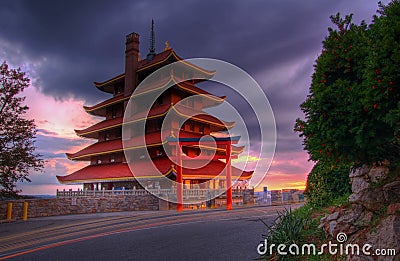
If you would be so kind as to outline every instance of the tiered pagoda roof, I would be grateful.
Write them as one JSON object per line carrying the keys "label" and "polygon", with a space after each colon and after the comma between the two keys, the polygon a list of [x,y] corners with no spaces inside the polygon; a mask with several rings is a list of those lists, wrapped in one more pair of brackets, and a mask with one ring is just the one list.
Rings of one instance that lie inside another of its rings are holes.
{"label": "tiered pagoda roof", "polygon": [[[141,169],[141,173],[132,173],[126,161],[124,156],[117,162],[112,161],[103,163],[94,164],[96,157],[107,155],[123,154],[124,149],[132,150],[136,149],[144,137],[133,137],[123,144],[121,136],[116,136],[112,139],[100,139],[100,136],[107,132],[117,131],[121,134],[121,129],[124,124],[132,124],[153,119],[162,119],[170,112],[183,121],[189,119],[199,125],[207,126],[208,135],[212,132],[226,131],[234,126],[234,122],[225,122],[197,108],[172,103],[172,97],[170,102],[152,107],[148,113],[139,111],[130,118],[123,118],[126,104],[131,97],[136,98],[162,90],[168,86],[173,86],[171,90],[189,96],[196,95],[201,96],[201,108],[216,106],[225,100],[225,96],[219,97],[211,94],[206,91],[195,86],[196,83],[203,80],[183,81],[184,75],[180,78],[173,72],[159,79],[148,83],[132,96],[133,89],[129,89],[127,85],[132,86],[128,79],[136,79],[135,86],[143,80],[150,73],[168,64],[179,61],[183,69],[188,68],[200,78],[210,79],[216,71],[208,71],[185,61],[176,54],[173,49],[169,48],[158,54],[151,55],[149,59],[138,60],[138,34],[132,34],[127,36],[126,58],[129,52],[133,52],[136,60],[126,60],[126,72],[103,82],[95,82],[94,85],[101,91],[114,94],[113,97],[92,106],[84,106],[85,111],[92,115],[106,117],[106,119],[82,130],[75,130],[76,135],[87,138],[98,139],[97,142],[74,153],[67,153],[68,160],[91,161],[91,165],[85,167],[67,176],[57,176],[59,182],[66,184],[78,184],[102,182],[127,181],[144,178],[156,178],[162,176],[173,178],[176,172],[173,162],[166,157],[157,157],[152,159],[160,173],[154,173],[150,170],[146,170],[145,163],[139,161],[134,163],[136,169]],[[183,168],[183,179],[209,180],[213,178],[225,168],[225,163],[218,160],[213,160],[199,169],[191,169]],[[159,131],[145,133],[146,149],[168,145],[168,137],[173,133],[169,130],[163,133]],[[252,177],[252,171],[244,171],[232,166],[232,177],[241,180],[246,180]],[[181,129],[178,130],[180,138],[200,138],[205,134]],[[232,146],[232,154],[237,155],[243,151],[245,147]],[[109,116],[109,110],[117,106],[122,111],[117,115]],[[216,147],[216,154],[225,153],[225,147]],[[201,145],[192,145],[194,149],[202,148]],[[116,88],[122,87],[124,91],[116,92]],[[136,77],[132,77],[132,71],[128,68],[135,68],[133,73]],[[132,62],[137,63],[133,67],[128,63]],[[133,42],[133,46],[127,46]],[[184,160],[190,160],[187,156]]]}
{"label": "tiered pagoda roof", "polygon": [[[215,73],[215,71],[209,71],[187,62],[176,54],[172,48],[170,48],[158,54],[156,54],[152,60],[143,59],[139,61],[138,66],[137,73],[148,71],[155,71],[155,70],[173,62],[181,62],[185,65],[190,67],[197,71],[207,78],[211,78]],[[110,88],[111,84],[119,81],[124,81],[125,77],[125,73],[123,73],[103,82],[94,82],[95,86],[102,91],[110,93],[113,93],[113,89]]]}
{"label": "tiered pagoda roof", "polygon": [[[143,137],[136,137],[125,143],[125,148],[123,147],[122,140],[118,139],[100,142],[95,143],[86,147],[75,153],[66,153],[68,159],[73,160],[81,160],[85,161],[90,160],[90,156],[94,156],[108,154],[118,152],[123,152],[123,150],[136,149],[139,147],[135,144],[139,144]],[[170,133],[165,133],[160,135],[157,131],[153,133],[147,133],[145,139],[147,147],[158,146],[163,145],[167,143],[167,138]],[[180,133],[180,137],[201,137],[202,135],[189,132],[181,131]],[[232,146],[232,154],[239,154],[243,151],[244,147],[242,146]],[[220,150],[225,151],[225,149],[221,148],[216,148]]]}
{"label": "tiered pagoda roof", "polygon": [[[60,182],[66,184],[77,184],[97,182],[124,181],[128,181],[138,179],[144,179],[161,177],[158,173],[154,173],[153,169],[150,171],[146,171],[147,164],[145,163],[138,162],[134,168],[141,169],[141,173],[132,173],[127,163],[108,164],[100,165],[90,165],[67,176],[59,176],[57,177]],[[220,161],[213,161],[198,169],[183,168],[183,179],[202,179],[206,180],[215,178],[217,174],[221,173],[225,167],[225,163]],[[173,164],[168,158],[153,159],[153,162],[157,168],[165,177],[169,177],[176,172]],[[243,171],[232,166],[232,178],[235,179],[246,180],[251,178],[253,171]]]}
{"label": "tiered pagoda roof", "polygon": [[[206,123],[210,124],[212,132],[222,131],[233,127],[235,123],[223,121],[205,112],[201,111],[197,111],[192,108],[181,105],[169,104],[171,105],[164,105],[153,109],[148,113],[144,112],[135,114],[130,118],[125,119],[125,124],[129,124],[140,121],[147,120],[155,118],[160,118],[164,116],[172,110],[176,115],[186,119],[186,118],[190,118],[195,121]],[[107,119],[89,127],[85,129],[81,130],[75,130],[76,134],[83,137],[92,138],[97,138],[96,134],[100,131],[102,131],[122,126],[123,124],[123,117],[118,117],[111,119]],[[191,115],[197,115],[195,116],[189,116]]]}
{"label": "tiered pagoda roof", "polygon": [[194,83],[185,81],[181,83],[175,76],[171,75],[165,79],[162,79],[157,82],[152,83],[145,86],[141,88],[140,92],[138,92],[133,95],[125,95],[122,93],[102,102],[99,103],[93,106],[84,106],[85,111],[92,115],[101,116],[105,116],[105,108],[112,105],[116,104],[121,103],[128,100],[132,97],[136,97],[160,90],[171,84],[177,88],[186,92],[197,95],[201,95],[203,97],[207,100],[204,104],[204,108],[216,105],[223,102],[226,98],[226,96],[219,97],[211,94],[210,93],[195,86]]}

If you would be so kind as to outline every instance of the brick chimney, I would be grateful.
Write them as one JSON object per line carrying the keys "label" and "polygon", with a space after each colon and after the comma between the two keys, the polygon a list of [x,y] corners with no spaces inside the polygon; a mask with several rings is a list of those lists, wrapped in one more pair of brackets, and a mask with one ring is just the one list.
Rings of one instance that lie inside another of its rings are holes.
{"label": "brick chimney", "polygon": [[134,32],[126,36],[126,40],[125,61],[125,85],[124,94],[127,95],[131,95],[137,85],[137,76],[136,71],[138,67],[139,49],[139,36],[138,34]]}

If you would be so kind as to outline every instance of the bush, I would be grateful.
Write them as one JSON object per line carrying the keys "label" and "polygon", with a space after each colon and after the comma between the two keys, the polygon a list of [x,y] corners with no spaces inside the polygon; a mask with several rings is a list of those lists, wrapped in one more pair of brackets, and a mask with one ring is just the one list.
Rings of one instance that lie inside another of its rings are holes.
{"label": "bush", "polygon": [[307,180],[307,185],[306,189],[304,193],[307,199],[308,204],[321,207],[326,206],[332,203],[333,199],[340,197],[344,195],[349,195],[351,192],[350,178],[349,177],[350,166],[345,164],[339,165],[334,165],[330,166],[322,162],[318,162],[313,168],[309,174]]}
{"label": "bush", "polygon": [[330,18],[337,29],[329,28],[329,34],[323,43],[323,50],[316,62],[309,95],[301,107],[305,115],[305,120],[297,120],[295,128],[303,138],[305,149],[309,152],[311,160],[333,163],[344,163],[359,166],[365,164],[369,165],[387,160],[391,163],[398,162],[400,153],[400,69],[400,16],[400,3],[396,0],[385,6],[380,4],[379,16],[375,16],[372,24],[368,26],[363,22],[359,25],[352,24],[352,15],[341,18],[339,14]]}

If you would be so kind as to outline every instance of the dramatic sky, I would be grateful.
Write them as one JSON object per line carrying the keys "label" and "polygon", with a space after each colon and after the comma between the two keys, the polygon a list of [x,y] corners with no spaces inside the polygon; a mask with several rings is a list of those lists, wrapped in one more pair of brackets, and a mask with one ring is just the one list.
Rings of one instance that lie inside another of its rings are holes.
{"label": "dramatic sky", "polygon": [[[220,59],[235,64],[249,73],[260,85],[271,103],[276,119],[278,136],[276,153],[271,167],[263,184],[272,189],[287,188],[304,188],[306,177],[313,164],[309,162],[307,153],[302,150],[301,139],[292,131],[295,119],[302,116],[299,105],[306,97],[310,83],[314,62],[321,50],[323,40],[331,25],[329,16],[338,12],[342,14],[354,13],[354,20],[358,23],[362,20],[370,21],[377,8],[377,1],[355,0],[350,1],[326,0],[305,0],[215,1],[112,1],[34,1],[2,0],[0,4],[0,60],[5,60],[13,67],[20,67],[27,72],[33,83],[25,92],[30,109],[28,117],[34,118],[38,127],[37,144],[38,150],[47,160],[44,173],[31,173],[32,183],[18,184],[25,194],[54,194],[56,188],[73,188],[59,185],[54,175],[65,175],[84,166],[82,162],[72,162],[66,159],[64,152],[72,152],[94,141],[77,138],[72,130],[86,127],[100,120],[87,115],[81,105],[92,105],[108,97],[93,86],[92,81],[104,81],[124,71],[124,43],[126,34],[137,31],[141,36],[140,51],[143,57],[147,54],[151,18],[155,20],[157,52],[163,50],[165,40],[183,58],[206,57]],[[215,88],[214,93],[224,95]]]}

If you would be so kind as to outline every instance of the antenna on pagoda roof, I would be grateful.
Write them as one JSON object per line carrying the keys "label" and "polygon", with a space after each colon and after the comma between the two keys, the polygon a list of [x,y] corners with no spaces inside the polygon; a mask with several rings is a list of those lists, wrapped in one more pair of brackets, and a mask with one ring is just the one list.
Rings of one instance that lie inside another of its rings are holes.
{"label": "antenna on pagoda roof", "polygon": [[154,21],[152,18],[151,31],[150,40],[150,44],[149,53],[147,55],[147,60],[152,60],[154,57],[156,53],[155,52],[155,38],[154,25]]}

